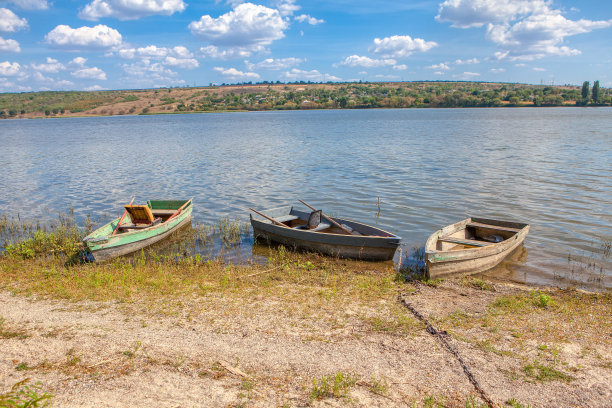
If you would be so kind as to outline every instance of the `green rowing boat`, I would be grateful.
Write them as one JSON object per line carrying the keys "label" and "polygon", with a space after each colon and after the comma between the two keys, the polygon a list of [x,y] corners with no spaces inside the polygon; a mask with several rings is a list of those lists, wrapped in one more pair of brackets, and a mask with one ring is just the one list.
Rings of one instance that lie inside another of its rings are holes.
{"label": "green rowing boat", "polygon": [[149,200],[146,205],[126,205],[124,214],[89,234],[83,241],[85,246],[96,262],[101,262],[137,251],[169,236],[174,231],[191,222],[192,206],[192,199],[189,200]]}

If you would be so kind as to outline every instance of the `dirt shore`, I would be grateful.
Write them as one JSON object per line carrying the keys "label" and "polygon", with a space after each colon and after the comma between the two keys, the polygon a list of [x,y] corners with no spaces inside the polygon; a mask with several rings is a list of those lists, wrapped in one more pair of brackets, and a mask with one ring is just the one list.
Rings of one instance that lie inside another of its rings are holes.
{"label": "dirt shore", "polygon": [[426,283],[397,282],[387,295],[375,302],[363,302],[350,297],[328,306],[320,302],[295,310],[290,294],[313,290],[294,284],[275,289],[269,296],[249,292],[196,294],[179,300],[163,298],[122,301],[61,300],[5,288],[0,295],[0,394],[25,377],[41,384],[41,390],[53,395],[51,402],[57,407],[120,407],[339,406],[486,406],[457,360],[399,300],[400,295],[438,329],[448,331],[443,336],[465,362],[488,397],[500,406],[564,407],[608,407],[612,398],[612,324],[610,295],[556,290],[546,291],[473,279]]}

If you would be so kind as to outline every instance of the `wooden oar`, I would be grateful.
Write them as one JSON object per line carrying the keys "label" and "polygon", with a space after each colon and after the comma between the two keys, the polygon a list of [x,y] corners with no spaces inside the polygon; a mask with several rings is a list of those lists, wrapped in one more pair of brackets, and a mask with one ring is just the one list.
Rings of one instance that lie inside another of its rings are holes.
{"label": "wooden oar", "polygon": [[180,213],[185,206],[190,203],[193,199],[194,198],[192,198],[187,201],[180,207],[176,211],[176,212],[171,215],[166,221],[167,222],[169,221]]}
{"label": "wooden oar", "polygon": [[[127,214],[127,210],[125,210],[118,223],[113,231],[112,236],[116,235],[116,234],[121,223]],[[128,205],[131,205],[133,202],[135,198],[134,196]]]}
{"label": "wooden oar", "polygon": [[[350,235],[353,235],[353,231],[351,231],[341,225],[334,220],[323,213],[321,213],[322,217],[329,221],[337,227],[341,229],[343,231]],[[309,208],[313,211],[317,211],[316,209],[300,199],[297,200]],[[356,230],[355,233],[359,234]]]}
{"label": "wooden oar", "polygon": [[259,215],[267,219],[273,223],[280,226],[284,227],[289,228],[288,226],[280,222],[275,219],[264,214],[252,208],[249,208],[250,210]]}

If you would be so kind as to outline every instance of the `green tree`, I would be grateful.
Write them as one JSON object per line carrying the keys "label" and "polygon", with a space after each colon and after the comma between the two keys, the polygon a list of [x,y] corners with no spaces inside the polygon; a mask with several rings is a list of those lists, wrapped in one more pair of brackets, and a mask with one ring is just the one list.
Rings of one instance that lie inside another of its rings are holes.
{"label": "green tree", "polygon": [[595,103],[601,102],[600,101],[600,91],[599,80],[595,81],[592,90],[592,98]]}
{"label": "green tree", "polygon": [[586,100],[589,98],[589,85],[590,85],[589,81],[585,81],[583,82],[582,91],[582,97],[585,101]]}

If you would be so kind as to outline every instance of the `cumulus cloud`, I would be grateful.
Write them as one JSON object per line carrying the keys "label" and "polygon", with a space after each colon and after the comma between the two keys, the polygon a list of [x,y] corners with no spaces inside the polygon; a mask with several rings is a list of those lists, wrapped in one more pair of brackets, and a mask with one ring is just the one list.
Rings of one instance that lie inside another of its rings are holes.
{"label": "cumulus cloud", "polygon": [[506,72],[506,69],[504,68],[492,68],[490,71],[490,72],[495,73],[501,73]]}
{"label": "cumulus cloud", "polygon": [[276,70],[287,69],[293,66],[298,65],[304,61],[303,59],[290,57],[291,58],[282,58],[278,59],[270,58],[264,60],[257,63],[251,63],[248,61],[244,61],[249,70],[264,69],[272,70]]}
{"label": "cumulus cloud", "polygon": [[84,67],[75,71],[71,73],[72,76],[83,79],[106,80],[106,73],[99,68],[95,67]]}
{"label": "cumulus cloud", "polygon": [[407,35],[403,36],[396,35],[382,39],[376,38],[374,40],[374,44],[370,49],[370,51],[385,58],[394,58],[398,59],[407,57],[416,52],[425,52],[438,45],[436,42],[428,41],[418,38],[414,39]]}
{"label": "cumulus cloud", "polygon": [[461,59],[457,59],[455,62],[455,64],[460,65],[473,64],[477,64],[481,62],[476,58],[472,58],[472,59],[463,60]]}
{"label": "cumulus cloud", "polygon": [[194,69],[198,67],[200,63],[196,59],[192,58],[178,58],[171,56],[167,56],[164,60],[164,64],[167,65],[181,68],[186,69]]}
{"label": "cumulus cloud", "polygon": [[450,22],[453,27],[466,28],[486,26],[486,37],[498,46],[500,50],[494,54],[497,59],[522,60],[532,60],[552,55],[563,56],[579,55],[580,51],[563,45],[566,37],[589,32],[594,30],[611,26],[612,20],[594,21],[585,19],[575,20],[570,20],[564,17],[561,10],[551,8],[552,2],[547,0],[447,0],[440,5],[439,13],[437,17],[438,21]]}
{"label": "cumulus cloud", "polygon": [[107,89],[99,85],[94,85],[92,86],[90,86],[83,89],[86,91],[99,91]]}
{"label": "cumulus cloud", "polygon": [[83,67],[87,61],[87,59],[82,57],[76,57],[72,60],[71,60],[69,64]]}
{"label": "cumulus cloud", "polygon": [[208,45],[210,46],[202,47],[200,49],[201,56],[216,59],[220,59],[225,60],[237,58],[246,58],[250,56],[254,53],[261,52],[265,52],[265,46],[252,47],[248,48],[244,47],[220,48],[213,45]]}
{"label": "cumulus cloud", "polygon": [[254,72],[246,72],[240,71],[235,68],[231,68],[215,67],[214,70],[220,73],[220,74],[233,80],[246,80],[259,79],[260,75]]}
{"label": "cumulus cloud", "polygon": [[200,20],[191,22],[188,27],[193,35],[215,46],[240,47],[247,49],[257,48],[268,45],[274,41],[284,37],[284,30],[288,28],[288,22],[283,18],[278,10],[250,3],[244,3],[239,5],[233,10],[216,18],[206,15],[202,16]]}
{"label": "cumulus cloud", "polygon": [[547,70],[544,68],[538,67],[534,67],[533,70],[539,72],[544,72]]}
{"label": "cumulus cloud", "polygon": [[79,13],[79,17],[86,20],[98,20],[104,17],[114,17],[123,20],[133,20],[152,15],[164,15],[168,16],[177,12],[181,12],[186,8],[186,4],[181,0],[94,0],[85,6]]}
{"label": "cumulus cloud", "polygon": [[118,31],[105,25],[97,25],[93,27],[86,26],[74,29],[66,25],[58,25],[50,32],[45,37],[46,42],[53,47],[74,50],[98,50],[109,49],[120,45],[122,41],[122,36]]}
{"label": "cumulus cloud", "polygon": [[49,5],[47,0],[7,0],[8,2],[13,4],[23,9],[30,10],[43,10],[48,9]]}
{"label": "cumulus cloud", "polygon": [[155,45],[148,45],[148,46],[136,48],[123,48],[117,51],[117,54],[121,57],[127,59],[141,58],[154,59],[162,59],[171,56],[177,58],[190,58],[194,56],[185,46],[176,46],[172,48],[163,47],[159,47]]}
{"label": "cumulus cloud", "polygon": [[393,66],[393,70],[405,70],[409,67],[405,64],[398,64],[400,65],[395,65]]}
{"label": "cumulus cloud", "polygon": [[23,18],[20,18],[14,13],[10,10],[5,8],[0,8],[0,31],[7,32],[15,32],[28,27],[27,19]]}
{"label": "cumulus cloud", "polygon": [[289,16],[293,15],[296,11],[300,9],[300,6],[299,6],[295,4],[296,0],[280,0],[276,2],[277,8],[278,9],[281,16]]}
{"label": "cumulus cloud", "polygon": [[325,23],[325,20],[316,18],[306,14],[304,14],[294,17],[295,20],[299,22],[306,22],[311,25],[316,25],[320,24]]}
{"label": "cumulus cloud", "polygon": [[319,82],[334,81],[341,81],[342,79],[333,75],[328,74],[324,74],[316,70],[307,71],[294,68],[291,70],[283,73],[282,76],[286,79],[292,81],[304,80],[311,81]]}
{"label": "cumulus cloud", "polygon": [[17,41],[10,39],[5,39],[1,37],[0,38],[0,51],[5,52],[20,52],[21,50],[19,43]]}
{"label": "cumulus cloud", "polygon": [[64,65],[57,60],[49,57],[46,58],[46,63],[36,64],[32,63],[31,66],[34,70],[49,73],[59,73],[57,72],[67,69]]}
{"label": "cumulus cloud", "polygon": [[461,28],[480,27],[489,23],[504,23],[512,20],[520,16],[544,11],[548,9],[548,1],[544,0],[446,0],[439,6],[439,13],[436,17],[437,21],[447,22],[451,22],[453,27]]}
{"label": "cumulus cloud", "polygon": [[123,64],[121,68],[125,74],[125,80],[137,86],[159,87],[179,85],[184,84],[184,80],[177,78],[178,74],[165,66],[159,62],[152,62],[146,59],[145,59],[129,64]]}
{"label": "cumulus cloud", "polygon": [[21,67],[19,63],[15,62],[12,63],[8,61],[3,61],[5,62],[0,62],[0,76],[15,76],[19,74],[21,70]]}
{"label": "cumulus cloud", "polygon": [[426,67],[426,68],[440,71],[449,70],[451,69],[449,65],[446,63],[439,63],[441,64],[436,64],[429,66]]}
{"label": "cumulus cloud", "polygon": [[457,74],[452,76],[455,78],[457,78],[466,80],[470,80],[476,77],[480,76],[480,73],[470,72],[463,72],[462,74]]}
{"label": "cumulus cloud", "polygon": [[395,65],[397,60],[391,59],[373,59],[366,56],[351,55],[351,56],[344,58],[346,59],[338,64],[353,67],[369,67],[367,68],[375,67],[379,67],[391,65]]}

